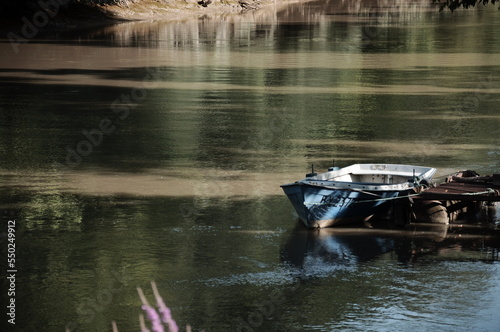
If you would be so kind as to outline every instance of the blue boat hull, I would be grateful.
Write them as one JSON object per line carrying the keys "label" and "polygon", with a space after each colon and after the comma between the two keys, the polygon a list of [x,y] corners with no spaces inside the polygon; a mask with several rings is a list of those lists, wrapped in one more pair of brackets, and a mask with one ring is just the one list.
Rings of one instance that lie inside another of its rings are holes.
{"label": "blue boat hull", "polygon": [[332,189],[309,185],[304,183],[294,183],[281,186],[288,197],[295,209],[299,217],[308,228],[321,228],[362,222],[367,220],[375,214],[386,212],[390,209],[390,204],[387,199],[395,198],[402,194],[407,194],[407,192],[395,191],[365,191],[350,189]]}

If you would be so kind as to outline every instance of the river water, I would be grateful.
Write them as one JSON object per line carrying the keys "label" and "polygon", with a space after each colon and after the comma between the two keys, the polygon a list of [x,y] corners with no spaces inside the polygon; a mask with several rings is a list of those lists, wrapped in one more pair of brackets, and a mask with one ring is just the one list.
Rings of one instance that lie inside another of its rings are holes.
{"label": "river water", "polygon": [[2,221],[2,274],[7,268],[7,220],[16,220],[15,296],[7,295],[10,281],[2,279],[2,298],[16,298],[16,325],[1,323],[14,331],[110,331],[113,320],[121,331],[138,331],[141,309],[136,287],[141,286],[151,302],[153,298],[150,282],[154,280],[180,326],[191,325],[195,331],[394,331],[423,330],[458,331],[497,331],[500,324],[500,281],[498,211],[492,209],[473,224],[450,227],[413,227],[398,231],[346,228],[307,232],[297,220],[279,185],[301,179],[313,163],[317,170],[360,162],[406,163],[437,167],[439,176],[470,168],[483,175],[500,171],[500,56],[500,15],[494,6],[446,13],[421,2],[352,2],[322,1],[268,9],[239,16],[208,17],[182,22],[133,22],[84,31],[42,33],[17,45],[4,38],[0,44],[0,213]]}

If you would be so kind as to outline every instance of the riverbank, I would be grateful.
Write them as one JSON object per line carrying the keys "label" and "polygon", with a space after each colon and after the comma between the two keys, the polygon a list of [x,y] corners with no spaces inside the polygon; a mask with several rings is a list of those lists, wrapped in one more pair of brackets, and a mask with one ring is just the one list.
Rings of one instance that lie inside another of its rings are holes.
{"label": "riverbank", "polygon": [[58,1],[49,2],[42,4],[27,1],[25,5],[0,4],[4,16],[1,21],[0,26],[3,35],[9,32],[21,32],[24,28],[29,30],[29,26],[41,30],[66,30],[95,27],[129,21],[181,21],[203,17],[234,15],[273,6],[285,6],[293,3],[311,1],[311,0],[188,0],[181,1],[167,0],[139,0],[131,1],[127,0],[113,1],[111,5],[101,0],[99,5],[92,1]]}
{"label": "riverbank", "polygon": [[202,17],[206,15],[237,14],[270,6],[286,5],[292,3],[311,1],[312,0],[201,0],[203,1],[193,0],[178,1],[168,0],[159,1],[151,0],[143,0],[121,5],[101,6],[102,10],[106,12],[112,17],[116,19],[127,20],[180,20],[198,17]]}

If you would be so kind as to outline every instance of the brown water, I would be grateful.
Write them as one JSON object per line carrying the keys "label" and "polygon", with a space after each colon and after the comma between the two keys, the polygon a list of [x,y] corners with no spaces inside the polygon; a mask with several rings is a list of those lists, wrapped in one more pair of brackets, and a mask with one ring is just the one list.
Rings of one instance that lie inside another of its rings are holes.
{"label": "brown water", "polygon": [[[339,230],[305,231],[278,185],[302,178],[313,162],[317,169],[360,162],[404,163],[438,167],[438,177],[457,170],[472,169],[484,175],[500,170],[500,84],[500,22],[494,6],[446,14],[417,2],[388,6],[383,2],[348,2],[323,1],[232,16],[173,23],[159,22],[133,22],[90,31],[42,34],[18,46],[18,53],[7,39],[0,43],[0,212],[3,220],[2,243],[6,243],[7,220],[17,219],[16,248],[16,326],[8,325],[10,331],[63,331],[67,325],[74,331],[109,331],[115,319],[121,331],[139,330],[140,303],[135,287],[141,285],[151,297],[148,281],[155,280],[178,322],[209,331],[403,331],[408,330],[497,331],[500,324],[500,280],[498,218],[494,208],[467,227],[415,228],[398,231]],[[7,257],[7,244],[3,244],[1,257]]]}

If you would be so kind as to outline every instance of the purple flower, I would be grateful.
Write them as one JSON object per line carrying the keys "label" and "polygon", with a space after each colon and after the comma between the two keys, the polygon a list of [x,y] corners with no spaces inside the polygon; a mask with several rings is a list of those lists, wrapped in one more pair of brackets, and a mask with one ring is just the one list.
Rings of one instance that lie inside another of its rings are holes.
{"label": "purple flower", "polygon": [[159,311],[161,315],[162,319],[163,322],[167,324],[170,332],[178,332],[178,327],[175,321],[172,317],[171,315],[171,311],[163,302],[159,303],[158,304]]}
{"label": "purple flower", "polygon": [[157,312],[154,308],[147,304],[143,304],[141,308],[146,312],[147,317],[150,321],[152,325],[152,331],[155,332],[164,332],[164,328],[162,324],[159,316]]}
{"label": "purple flower", "polygon": [[165,304],[157,289],[156,284],[155,282],[151,282],[151,284],[155,298],[157,303],[158,311],[160,312],[162,321],[167,324],[170,332],[178,332],[178,327],[176,323],[171,314],[171,311]]}

